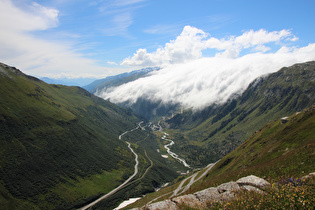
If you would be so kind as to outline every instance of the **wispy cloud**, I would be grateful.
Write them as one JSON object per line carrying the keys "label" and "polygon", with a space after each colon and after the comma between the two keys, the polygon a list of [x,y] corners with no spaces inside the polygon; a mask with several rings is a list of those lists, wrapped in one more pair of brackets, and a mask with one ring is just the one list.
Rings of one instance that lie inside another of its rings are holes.
{"label": "wispy cloud", "polygon": [[[45,7],[37,3],[33,3],[22,9],[14,4],[9,0],[0,0],[0,26],[1,30],[0,37],[0,52],[1,62],[4,62],[10,65],[14,65],[27,73],[40,76],[48,76],[57,77],[61,75],[65,76],[88,77],[95,77],[95,75],[103,75],[112,71],[114,69],[102,67],[96,64],[95,60],[86,58],[75,50],[71,44],[60,41],[56,41],[46,40],[40,37],[35,36],[33,32],[51,29],[58,26],[59,20],[59,11],[52,8]],[[88,73],[86,73],[88,68]]]}
{"label": "wispy cloud", "polygon": [[[164,48],[159,48],[154,53],[149,53],[144,49],[140,49],[133,57],[125,59],[123,63],[126,65],[161,65],[168,64],[161,71],[153,72],[151,76],[143,78],[137,80],[109,90],[100,91],[98,95],[115,103],[127,102],[131,103],[135,103],[139,97],[155,101],[161,101],[164,103],[178,103],[187,108],[199,109],[214,103],[223,103],[234,94],[240,93],[256,78],[262,75],[276,71],[285,66],[289,66],[295,63],[308,61],[315,59],[315,44],[310,44],[304,47],[289,47],[283,46],[283,41],[289,39],[293,42],[295,36],[288,30],[268,32],[266,30],[248,31],[239,36],[233,36],[222,39],[211,37],[206,33],[199,29],[191,27],[185,27],[180,36],[166,44]],[[202,49],[211,48],[219,51],[214,57],[202,57]],[[279,49],[271,51],[269,47],[264,45],[268,43],[274,43]],[[253,51],[249,50],[244,56],[239,53],[244,49],[253,49]]]}
{"label": "wispy cloud", "polygon": [[174,34],[175,31],[176,33],[181,26],[177,25],[179,24],[170,25],[172,24],[168,25],[164,24],[165,25],[156,25],[152,26],[149,28],[142,30],[146,33],[151,34]]}
{"label": "wispy cloud", "polygon": [[113,16],[110,23],[104,26],[104,27],[102,30],[105,35],[110,36],[114,36],[118,35],[123,36],[130,36],[128,33],[128,27],[133,23],[133,19],[130,13],[128,11],[127,13],[119,14]]}
{"label": "wispy cloud", "polygon": [[128,32],[128,28],[133,24],[134,20],[133,16],[134,16],[135,9],[136,10],[144,6],[144,4],[143,3],[147,0],[116,0],[112,1],[102,1],[98,3],[99,10],[102,14],[106,15],[109,19],[108,23],[104,25],[102,30],[106,36],[114,36],[119,35],[117,36],[131,37],[131,36]]}

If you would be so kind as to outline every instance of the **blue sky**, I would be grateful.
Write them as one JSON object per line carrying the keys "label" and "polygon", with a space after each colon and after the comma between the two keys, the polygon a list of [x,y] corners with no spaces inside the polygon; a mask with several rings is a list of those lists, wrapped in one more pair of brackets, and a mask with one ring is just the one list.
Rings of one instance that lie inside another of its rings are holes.
{"label": "blue sky", "polygon": [[[265,53],[273,53],[284,47],[297,49],[305,47],[315,42],[314,14],[315,0],[303,0],[299,1],[287,0],[255,0],[138,0],[40,0],[36,1],[24,0],[0,0],[0,47],[0,61],[17,67],[25,72],[36,76],[63,77],[104,77],[153,65],[164,66],[187,62],[205,57],[222,56],[239,57],[256,52]],[[202,41],[209,41],[212,37],[216,42],[206,44]]]}

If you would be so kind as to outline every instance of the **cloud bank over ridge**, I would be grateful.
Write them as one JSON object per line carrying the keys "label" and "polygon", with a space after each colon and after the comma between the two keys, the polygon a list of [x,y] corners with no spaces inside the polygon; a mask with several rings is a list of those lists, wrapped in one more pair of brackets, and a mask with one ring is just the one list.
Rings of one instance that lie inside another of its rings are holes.
{"label": "cloud bank over ridge", "polygon": [[[298,39],[290,31],[286,30],[268,32],[262,29],[257,31],[250,30],[237,37],[233,36],[222,39],[211,37],[200,29],[186,26],[181,34],[174,40],[166,44],[164,48],[159,48],[155,52],[149,53],[144,49],[139,49],[135,55],[122,61],[124,65],[132,65],[139,66],[156,65],[165,66],[162,70],[154,72],[148,77],[142,78],[115,88],[101,91],[96,94],[101,97],[108,99],[112,102],[117,103],[127,102],[134,103],[141,97],[153,101],[161,101],[164,103],[178,103],[187,108],[199,109],[214,103],[222,103],[228,100],[233,94],[240,93],[245,90],[250,83],[256,78],[263,75],[277,71],[284,66],[289,66],[301,62],[315,60],[315,44],[310,44],[304,47],[286,47],[287,43],[291,43]],[[213,49],[217,52],[211,57],[203,57],[202,51],[206,49]]]}

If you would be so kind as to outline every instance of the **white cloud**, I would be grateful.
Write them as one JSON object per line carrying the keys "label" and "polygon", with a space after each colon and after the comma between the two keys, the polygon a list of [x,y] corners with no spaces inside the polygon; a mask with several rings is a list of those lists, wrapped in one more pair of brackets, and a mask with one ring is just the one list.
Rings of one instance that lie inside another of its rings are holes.
{"label": "white cloud", "polygon": [[115,62],[111,61],[107,61],[108,64],[113,65],[119,65]]}
{"label": "white cloud", "polygon": [[146,49],[139,49],[131,58],[127,58],[123,60],[122,65],[133,66],[163,66],[176,63],[180,63],[185,62],[199,58],[202,56],[201,50],[205,49],[205,47],[203,39],[207,37],[207,34],[201,30],[190,26],[186,26],[180,35],[175,39],[166,44],[164,48],[158,48],[155,52],[151,53],[147,53]]}
{"label": "white cloud", "polygon": [[1,30],[3,31],[7,30],[14,31],[25,31],[44,30],[53,27],[57,26],[58,22],[58,11],[54,9],[44,7],[36,3],[29,6],[29,9],[32,13],[22,11],[18,8],[9,0],[0,0],[0,8]]}
{"label": "white cloud", "polygon": [[[287,30],[272,32],[268,32],[264,30],[246,32],[240,36],[222,39],[218,39],[213,37],[208,38],[209,35],[198,29],[191,27],[185,27],[181,35],[174,40],[152,53],[148,53],[145,49],[139,49],[133,57],[124,60],[124,65],[147,65],[168,64],[162,70],[154,72],[148,77],[142,78],[115,88],[101,91],[96,94],[115,103],[127,102],[131,103],[135,103],[139,97],[155,101],[161,101],[164,103],[178,103],[187,108],[191,107],[195,109],[199,109],[214,103],[222,103],[228,100],[233,94],[240,93],[246,89],[250,82],[259,76],[277,71],[284,66],[289,66],[301,62],[315,60],[315,44],[310,44],[302,48],[281,46],[271,52],[271,48],[263,44],[277,42],[292,37],[295,39],[291,32]],[[211,48],[224,51],[218,53],[213,57],[202,57],[202,50],[206,48]],[[246,55],[239,56],[241,51],[248,48],[252,48]]]}
{"label": "white cloud", "polygon": [[297,40],[295,36],[292,35],[291,31],[285,30],[270,32],[262,29],[257,31],[250,30],[237,37],[233,36],[223,39],[218,39],[213,37],[201,30],[190,26],[185,26],[181,34],[175,39],[166,44],[165,47],[158,48],[155,52],[149,53],[144,49],[139,49],[133,56],[123,60],[122,65],[133,66],[166,66],[172,64],[185,62],[194,60],[202,57],[202,51],[208,49],[222,50],[216,54],[219,57],[227,57],[234,58],[238,57],[241,51],[248,48],[255,48],[255,50],[265,52],[270,49],[263,44],[272,43],[276,43],[288,38],[290,42]]}
{"label": "white cloud", "polygon": [[[55,9],[45,7],[37,3],[33,3],[22,9],[18,7],[9,0],[0,0],[0,26],[1,30],[0,37],[0,52],[1,62],[16,66],[26,73],[39,76],[49,76],[58,77],[62,76],[89,77],[97,75],[105,77],[104,73],[109,73],[116,74],[127,70],[120,68],[107,68],[97,65],[94,60],[86,58],[81,54],[75,51],[71,44],[60,41],[45,40],[32,34],[35,31],[51,29],[58,26],[58,18],[59,11]],[[114,73],[114,69],[118,71]],[[89,74],[85,74],[88,70]]]}

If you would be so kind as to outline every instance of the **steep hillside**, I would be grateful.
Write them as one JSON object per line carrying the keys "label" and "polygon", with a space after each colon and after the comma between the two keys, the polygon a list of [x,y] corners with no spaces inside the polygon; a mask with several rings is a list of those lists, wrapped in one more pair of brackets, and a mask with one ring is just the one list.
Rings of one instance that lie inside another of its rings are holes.
{"label": "steep hillside", "polygon": [[[36,78],[26,75],[17,69],[0,63],[0,139],[1,143],[0,154],[0,205],[5,209],[26,209],[38,207],[44,209],[56,208],[61,209],[66,209],[83,202],[88,201],[100,195],[109,191],[124,181],[134,170],[134,159],[125,142],[119,141],[118,136],[124,132],[133,129],[142,119],[135,115],[129,110],[121,108],[109,102],[94,96],[82,88],[57,85],[49,85]],[[166,176],[169,181],[177,175],[163,162],[155,165],[160,168],[160,172],[157,176],[147,180],[149,182],[155,181],[157,185],[164,181]],[[148,139],[149,133],[137,132],[136,139]],[[142,165],[146,162],[144,155],[140,155]],[[149,186],[148,190],[152,190],[153,186]]]}
{"label": "steep hillside", "polygon": [[[223,183],[237,180],[242,177],[252,175],[263,177],[275,186],[284,189],[281,185],[287,182],[291,182],[294,184],[289,190],[287,185],[286,188],[287,192],[284,193],[274,190],[280,194],[285,195],[284,198],[271,198],[273,190],[267,192],[269,202],[284,202],[277,205],[268,202],[268,206],[278,206],[283,208],[285,205],[289,206],[295,202],[300,200],[314,203],[313,197],[305,198],[304,192],[297,190],[295,186],[301,186],[302,180],[297,180],[295,184],[292,178],[299,178],[315,171],[315,167],[314,163],[315,159],[315,105],[299,113],[295,113],[287,118],[284,123],[280,118],[264,126],[233,151],[225,156],[213,166],[209,172],[198,181],[193,184],[184,194],[191,194],[210,187],[215,187]],[[151,201],[162,201],[171,198],[175,189],[179,186],[179,182],[164,189],[160,192],[151,194],[133,204],[133,207],[142,207]],[[186,179],[178,180],[183,184],[181,188],[185,188],[191,180],[198,179],[205,170],[203,170],[197,174],[193,175],[189,174]],[[180,202],[188,203],[194,201],[189,197],[184,197]],[[247,199],[253,200],[253,191],[248,195]],[[289,201],[288,196],[295,196],[294,201]],[[312,180],[310,187],[314,188]],[[240,204],[240,210],[245,207]],[[179,205],[178,210],[184,207]],[[177,200],[173,196],[172,201]],[[229,209],[234,209],[231,205]],[[240,199],[237,203],[241,203]],[[308,188],[305,182],[305,187]],[[251,206],[251,209],[256,207]],[[308,206],[311,206],[308,202]]]}
{"label": "steep hillside", "polygon": [[123,84],[129,82],[133,81],[142,77],[145,77],[149,72],[159,70],[158,66],[154,68],[147,68],[134,71],[113,76],[105,77],[107,78],[97,80],[83,87],[84,88],[90,92],[92,93],[96,93],[100,90],[104,91],[105,88],[105,90],[108,88],[115,87]]}
{"label": "steep hillside", "polygon": [[315,171],[315,167],[314,163],[315,159],[315,105],[299,113],[296,113],[287,118],[287,122],[284,124],[280,118],[266,125],[256,132],[242,144],[232,152],[228,154],[219,161],[208,174],[206,178],[201,183],[194,185],[199,189],[221,182],[227,181],[252,174],[261,177],[265,177],[270,180],[276,181],[280,178],[295,177],[301,177],[304,175]]}
{"label": "steep hillside", "polygon": [[180,153],[184,155],[195,165],[204,165],[210,162],[214,162],[234,149],[253,133],[265,124],[279,118],[293,113],[315,104],[315,62],[308,62],[283,68],[277,72],[257,79],[251,83],[245,92],[241,96],[236,96],[226,103],[222,104],[213,105],[201,111],[193,112],[188,111],[176,115],[171,119],[166,121],[166,126],[172,128],[177,138],[182,144],[176,149]]}

